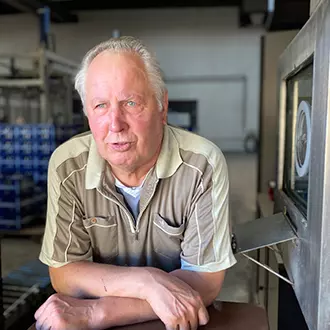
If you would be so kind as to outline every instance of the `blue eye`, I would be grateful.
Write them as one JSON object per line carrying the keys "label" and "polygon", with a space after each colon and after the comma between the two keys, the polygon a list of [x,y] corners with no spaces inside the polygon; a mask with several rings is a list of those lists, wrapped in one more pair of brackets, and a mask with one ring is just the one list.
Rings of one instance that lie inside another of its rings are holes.
{"label": "blue eye", "polygon": [[133,101],[128,101],[127,104],[131,107],[135,106],[137,104]]}
{"label": "blue eye", "polygon": [[96,105],[96,108],[105,108],[106,104],[105,103],[101,103],[101,104]]}

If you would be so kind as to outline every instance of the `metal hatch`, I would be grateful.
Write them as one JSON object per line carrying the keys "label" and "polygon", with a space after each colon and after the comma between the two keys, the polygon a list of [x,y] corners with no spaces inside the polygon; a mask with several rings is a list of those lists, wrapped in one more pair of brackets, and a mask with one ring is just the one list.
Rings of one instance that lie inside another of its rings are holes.
{"label": "metal hatch", "polygon": [[285,214],[281,212],[272,215],[268,217],[263,217],[244,223],[233,226],[232,243],[232,249],[235,254],[241,254],[258,265],[264,268],[275,275],[292,285],[294,284],[288,279],[282,276],[266,265],[259,262],[246,254],[248,252],[254,251],[266,247],[271,247],[274,245],[285,242],[291,241],[298,238],[289,220]]}

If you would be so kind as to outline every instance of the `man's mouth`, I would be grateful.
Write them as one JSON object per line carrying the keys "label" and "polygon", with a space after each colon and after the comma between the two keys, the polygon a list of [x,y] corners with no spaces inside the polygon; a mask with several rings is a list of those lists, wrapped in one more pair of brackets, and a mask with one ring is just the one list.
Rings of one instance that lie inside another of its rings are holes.
{"label": "man's mouth", "polygon": [[109,143],[109,145],[112,150],[119,151],[126,151],[130,148],[131,144],[131,142],[118,142],[116,143]]}

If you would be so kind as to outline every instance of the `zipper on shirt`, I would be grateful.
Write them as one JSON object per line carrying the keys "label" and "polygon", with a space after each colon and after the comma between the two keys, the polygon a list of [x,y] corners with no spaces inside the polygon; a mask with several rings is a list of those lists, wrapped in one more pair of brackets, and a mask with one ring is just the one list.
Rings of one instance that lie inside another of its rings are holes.
{"label": "zipper on shirt", "polygon": [[114,199],[113,199],[109,197],[104,194],[97,188],[97,191],[104,197],[110,201],[114,202],[117,205],[123,209],[129,220],[130,227],[131,233],[135,235],[135,240],[138,240],[139,228],[140,219],[146,208],[150,202],[155,192],[156,187],[159,180],[158,179],[154,185],[153,190],[143,209],[139,214],[136,220],[136,225],[133,223],[135,223],[133,218],[129,211],[120,203]]}
{"label": "zipper on shirt", "polygon": [[130,227],[131,233],[135,235],[135,238],[137,241],[138,237],[138,232],[139,232],[137,228],[135,228],[134,224],[134,220],[132,216],[126,209],[123,205],[114,199],[110,198],[104,194],[97,188],[97,191],[104,197],[110,201],[114,202],[117,205],[123,209],[125,213],[129,220]]}
{"label": "zipper on shirt", "polygon": [[138,239],[139,227],[140,221],[140,217],[141,219],[142,215],[150,202],[155,192],[157,185],[157,184],[159,180],[157,179],[156,183],[154,184],[152,193],[150,194],[149,198],[145,204],[144,208],[140,211],[136,220],[136,240]]}

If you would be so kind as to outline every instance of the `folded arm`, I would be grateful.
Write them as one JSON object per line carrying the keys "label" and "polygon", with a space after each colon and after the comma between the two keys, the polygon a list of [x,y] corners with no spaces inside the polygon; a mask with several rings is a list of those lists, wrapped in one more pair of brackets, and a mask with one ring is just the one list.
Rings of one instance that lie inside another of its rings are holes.
{"label": "folded arm", "polygon": [[[106,328],[112,325],[118,326],[142,322],[158,318],[149,303],[145,300],[126,298],[112,298],[106,297],[99,300],[99,306],[100,318],[96,323]],[[225,271],[214,273],[199,273],[182,270],[177,270],[168,275],[177,277],[189,285],[194,290],[198,292],[206,307],[212,304],[220,290],[224,279]],[[195,325],[191,323],[191,329],[195,329],[200,321],[207,320],[203,315],[200,320],[196,320]]]}
{"label": "folded arm", "polygon": [[[235,262],[231,249],[228,216],[228,179],[226,166],[218,154],[213,164],[196,187],[196,191],[191,203],[182,244],[183,269],[168,273],[152,267],[124,267],[100,264],[84,261],[92,257],[92,252],[89,235],[81,223],[84,215],[84,208],[78,196],[76,196],[74,184],[67,179],[65,186],[58,177],[52,161],[49,167],[49,183],[48,214],[41,258],[44,263],[55,266],[50,269],[52,284],[59,295],[49,299],[35,314],[41,329],[50,323],[53,330],[66,328],[62,323],[56,328],[57,320],[68,317],[67,323],[73,329],[72,323],[83,319],[89,324],[89,328],[102,329],[112,326],[139,322],[157,318],[161,319],[168,329],[176,329],[179,324],[181,329],[196,329],[198,325],[207,324],[208,318],[206,308],[215,298],[220,290],[224,276],[224,269],[231,267]],[[80,323],[75,329],[85,329]],[[71,317],[77,312],[81,317]],[[52,321],[51,314],[56,320]]]}
{"label": "folded arm", "polygon": [[[142,322],[159,318],[167,325],[168,329],[175,328],[177,324],[189,324],[193,330],[199,325],[207,323],[208,316],[204,308],[210,305],[220,290],[224,276],[224,271],[213,273],[200,273],[183,270],[176,270],[168,274],[158,269],[147,267],[123,267],[97,264],[88,262],[78,262],[59,268],[51,268],[50,272],[53,285],[58,293],[76,297],[102,297],[98,299],[86,299],[72,304],[82,304],[92,310],[90,320],[92,329],[103,329],[113,326],[118,326]],[[59,303],[54,299],[48,303]]]}

